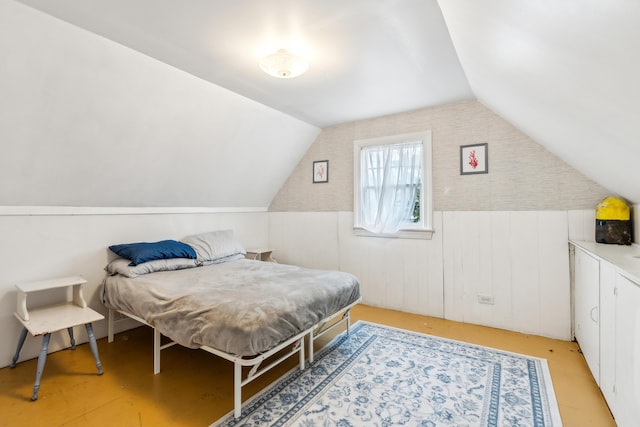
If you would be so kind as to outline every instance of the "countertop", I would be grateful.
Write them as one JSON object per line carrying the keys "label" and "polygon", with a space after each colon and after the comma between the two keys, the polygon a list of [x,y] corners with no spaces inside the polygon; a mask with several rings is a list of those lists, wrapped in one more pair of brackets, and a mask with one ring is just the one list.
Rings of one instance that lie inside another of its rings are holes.
{"label": "countertop", "polygon": [[621,274],[640,286],[640,247],[637,245],[622,245],[597,243],[593,241],[570,240],[569,243],[588,252],[597,258],[604,260],[614,265]]}

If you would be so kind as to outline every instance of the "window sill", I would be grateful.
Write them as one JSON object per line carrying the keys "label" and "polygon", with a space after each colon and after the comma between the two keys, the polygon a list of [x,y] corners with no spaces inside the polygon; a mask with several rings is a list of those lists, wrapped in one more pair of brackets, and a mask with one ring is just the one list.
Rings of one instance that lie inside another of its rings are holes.
{"label": "window sill", "polygon": [[413,239],[418,239],[431,240],[434,230],[430,229],[410,230],[401,230],[395,233],[391,234],[383,234],[371,232],[365,229],[358,227],[353,228],[355,236],[367,237],[386,238]]}

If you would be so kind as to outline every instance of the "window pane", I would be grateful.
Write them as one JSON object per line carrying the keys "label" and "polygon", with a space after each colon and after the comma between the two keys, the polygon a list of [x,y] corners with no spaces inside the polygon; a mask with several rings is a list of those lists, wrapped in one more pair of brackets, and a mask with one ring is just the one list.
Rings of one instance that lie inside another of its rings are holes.
{"label": "window pane", "polygon": [[421,223],[421,216],[420,195],[422,191],[422,141],[377,146],[369,146],[361,148],[361,200],[360,221],[365,226],[375,223],[382,217],[386,221],[387,216],[393,221],[408,225]]}
{"label": "window pane", "polygon": [[354,141],[354,178],[356,186],[354,196],[354,228],[358,234],[408,238],[431,238],[432,232],[431,131],[425,131],[408,134],[385,136]]}

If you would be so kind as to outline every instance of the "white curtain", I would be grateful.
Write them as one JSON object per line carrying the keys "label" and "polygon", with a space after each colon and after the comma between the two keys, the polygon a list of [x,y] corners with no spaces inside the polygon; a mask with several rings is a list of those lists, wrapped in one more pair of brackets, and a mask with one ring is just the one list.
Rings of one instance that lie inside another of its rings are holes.
{"label": "white curtain", "polygon": [[360,211],[359,226],[371,232],[383,234],[391,234],[396,232],[404,226],[410,224],[416,199],[416,192],[420,191],[422,174],[422,141],[380,146],[363,147],[361,151],[360,180]]}

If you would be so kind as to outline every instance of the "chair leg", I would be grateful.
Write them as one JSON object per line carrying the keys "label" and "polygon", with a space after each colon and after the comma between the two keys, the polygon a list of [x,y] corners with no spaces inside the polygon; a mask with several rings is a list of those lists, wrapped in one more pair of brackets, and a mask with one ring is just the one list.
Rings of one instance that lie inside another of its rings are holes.
{"label": "chair leg", "polygon": [[74,336],[73,328],[69,327],[71,328],[67,328],[70,339],[71,350],[75,350],[76,348]]}
{"label": "chair leg", "polygon": [[88,323],[85,325],[89,339],[89,343],[93,354],[96,361],[96,366],[98,371],[98,375],[102,375],[103,373],[102,365],[99,356],[96,340],[91,323]]}
{"label": "chair leg", "polygon": [[19,357],[19,354],[24,343],[28,332],[27,328],[23,328],[20,334],[16,351],[12,359],[12,361],[10,365],[10,368],[15,368],[16,366],[17,361]]}
{"label": "chair leg", "polygon": [[36,380],[33,389],[33,394],[30,400],[34,401],[38,399],[38,392],[40,387],[40,383],[42,375],[45,365],[47,356],[47,352],[50,339],[52,333],[46,333],[43,337],[42,345],[37,364]]}

